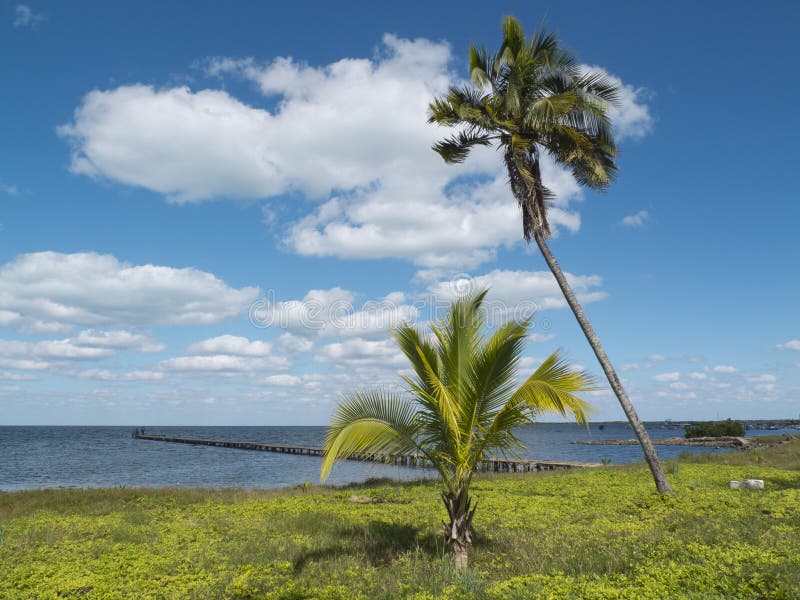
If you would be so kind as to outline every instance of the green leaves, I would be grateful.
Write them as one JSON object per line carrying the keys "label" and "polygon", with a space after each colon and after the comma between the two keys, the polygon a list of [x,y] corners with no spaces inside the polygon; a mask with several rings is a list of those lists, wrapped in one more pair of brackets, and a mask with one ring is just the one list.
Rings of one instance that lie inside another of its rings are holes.
{"label": "green leaves", "polygon": [[517,369],[529,328],[529,321],[508,321],[487,336],[484,331],[484,304],[487,291],[455,300],[445,317],[431,327],[432,335],[428,336],[406,324],[393,332],[398,345],[409,361],[413,374],[404,378],[405,394],[376,391],[356,393],[346,398],[336,409],[326,441],[321,477],[326,478],[336,459],[349,457],[360,452],[418,452],[425,456],[439,472],[447,489],[452,492],[467,488],[478,462],[486,456],[516,452],[522,446],[513,433],[513,428],[532,421],[541,414],[552,412],[565,416],[573,414],[577,421],[585,423],[590,406],[575,395],[591,387],[591,378],[574,369],[556,352],[519,386]]}
{"label": "green leaves", "polygon": [[540,29],[527,39],[519,21],[509,16],[503,20],[503,39],[499,48],[493,55],[482,46],[473,45],[469,50],[470,86],[451,89],[446,96],[434,99],[429,106],[429,122],[458,129],[458,133],[435,144],[433,148],[447,163],[459,163],[465,160],[474,146],[496,144],[503,150],[512,146],[514,161],[506,161],[513,193],[523,210],[523,228],[527,240],[536,231],[548,238],[547,208],[543,191],[547,188],[537,175],[539,156],[546,151],[558,162],[570,169],[579,183],[600,191],[613,181],[617,168],[614,161],[617,151],[608,114],[610,107],[619,100],[619,90],[616,84],[602,72],[585,72],[571,52],[561,45],[553,33]]}
{"label": "green leaves", "polygon": [[527,407],[534,416],[547,412],[556,412],[566,417],[570,412],[574,415],[577,422],[587,424],[590,405],[577,397],[576,393],[595,389],[593,379],[584,372],[573,369],[558,352],[553,352],[517,390],[512,396],[510,404],[519,403]]}
{"label": "green leaves", "polygon": [[417,410],[413,403],[407,399],[387,392],[377,391],[355,392],[338,405],[326,438],[321,474],[321,480],[325,480],[329,475],[334,462],[338,458],[347,458],[362,451],[400,453],[413,452],[419,449],[416,442],[417,432],[415,422]]}
{"label": "green leaves", "polygon": [[478,145],[487,146],[491,145],[493,137],[487,135],[471,134],[472,133],[462,131],[456,135],[445,139],[435,144],[433,148],[447,163],[459,163],[464,161],[473,147]]}

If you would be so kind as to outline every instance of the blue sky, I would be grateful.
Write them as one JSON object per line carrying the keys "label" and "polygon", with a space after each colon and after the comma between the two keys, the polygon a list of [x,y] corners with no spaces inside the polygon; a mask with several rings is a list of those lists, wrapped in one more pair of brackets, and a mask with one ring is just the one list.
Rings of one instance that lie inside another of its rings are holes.
{"label": "blue sky", "polygon": [[[544,19],[585,63],[619,79],[624,101],[614,114],[621,149],[619,181],[603,196],[580,190],[569,176],[547,163],[545,175],[559,197],[551,217],[558,231],[551,248],[572,280],[643,418],[795,418],[800,412],[800,290],[795,232],[800,215],[792,173],[800,153],[795,143],[796,51],[791,30],[800,15],[794,4],[696,3],[587,3],[410,3],[364,8],[333,3],[59,3],[1,3],[0,74],[4,82],[0,123],[0,424],[324,424],[341,393],[367,385],[392,384],[403,365],[387,333],[401,318],[423,325],[457,289],[490,285],[497,319],[537,308],[525,369],[559,347],[596,376],[602,374],[538,254],[521,241],[521,224],[495,152],[481,152],[458,168],[444,165],[429,145],[444,133],[424,124],[430,98],[465,77],[468,44],[498,45],[502,15],[515,14],[530,32]],[[587,398],[599,407],[598,419],[624,419],[613,395],[601,389]]]}

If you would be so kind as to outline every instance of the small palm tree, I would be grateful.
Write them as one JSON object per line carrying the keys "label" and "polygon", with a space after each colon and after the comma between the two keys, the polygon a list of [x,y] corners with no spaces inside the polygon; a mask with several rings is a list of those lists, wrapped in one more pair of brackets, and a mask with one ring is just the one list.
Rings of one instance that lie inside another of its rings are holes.
{"label": "small palm tree", "polygon": [[480,461],[497,454],[514,455],[523,446],[513,433],[514,428],[531,422],[542,413],[572,414],[579,423],[586,423],[588,405],[573,394],[590,388],[592,380],[585,374],[569,367],[557,352],[548,357],[537,370],[519,385],[515,376],[529,327],[529,321],[508,321],[488,336],[484,334],[484,318],[480,309],[487,291],[454,301],[447,315],[432,328],[430,338],[412,326],[402,325],[393,334],[413,371],[413,376],[403,377],[405,393],[378,390],[353,393],[336,408],[326,439],[320,479],[327,478],[335,461],[362,452],[418,455],[439,471],[445,489],[442,496],[449,518],[444,534],[454,553],[456,568],[466,567],[475,507],[469,493],[472,478]]}
{"label": "small palm tree", "polygon": [[554,197],[542,180],[540,162],[543,153],[547,153],[558,163],[570,169],[579,183],[595,190],[603,190],[612,182],[617,170],[615,162],[616,148],[607,109],[618,99],[618,88],[602,74],[584,71],[573,56],[559,44],[554,35],[540,30],[527,40],[519,21],[508,16],[503,23],[504,38],[499,50],[492,56],[482,47],[471,46],[470,69],[472,85],[451,89],[446,96],[435,99],[430,105],[429,122],[461,129],[457,134],[434,145],[434,149],[448,163],[462,162],[474,146],[495,146],[502,151],[512,193],[521,208],[525,241],[535,240],[601,365],[608,380],[639,440],[659,493],[672,493],[663,468],[647,433],[588,319],[547,244],[551,232],[546,212]]}

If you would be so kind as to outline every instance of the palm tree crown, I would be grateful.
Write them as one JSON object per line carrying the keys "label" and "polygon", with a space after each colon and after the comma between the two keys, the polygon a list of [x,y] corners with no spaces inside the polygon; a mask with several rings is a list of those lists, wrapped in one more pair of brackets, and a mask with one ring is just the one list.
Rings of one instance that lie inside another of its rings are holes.
{"label": "palm tree crown", "polygon": [[458,133],[434,145],[434,149],[449,163],[462,162],[475,145],[496,146],[502,150],[512,191],[523,212],[523,234],[528,241],[538,232],[546,238],[550,236],[547,208],[553,197],[541,179],[540,160],[542,152],[549,153],[557,162],[569,168],[579,183],[600,191],[612,182],[617,169],[614,160],[616,149],[608,113],[610,106],[618,100],[618,87],[603,74],[586,72],[571,53],[560,45],[553,34],[538,31],[527,41],[519,21],[507,16],[503,24],[503,41],[496,54],[490,55],[484,47],[471,46],[470,54],[471,85],[452,87],[446,96],[435,99],[430,105],[430,123],[459,128]]}
{"label": "palm tree crown", "polygon": [[591,380],[585,373],[572,369],[557,352],[549,356],[535,372],[519,384],[517,370],[529,328],[529,321],[509,321],[487,336],[483,333],[484,317],[481,308],[485,292],[454,301],[447,316],[431,328],[433,336],[427,336],[415,328],[404,324],[393,335],[410,363],[412,375],[403,377],[405,393],[377,390],[353,393],[338,406],[327,434],[321,477],[326,479],[335,461],[359,452],[412,453],[425,458],[439,473],[446,489],[443,499],[452,520],[445,528],[457,556],[462,555],[462,567],[466,562],[466,549],[470,543],[471,501],[467,492],[480,459],[499,454],[515,454],[523,446],[513,433],[514,427],[531,422],[542,413],[554,412],[564,416],[572,413],[578,422],[586,423],[588,405],[574,394],[591,388]]}

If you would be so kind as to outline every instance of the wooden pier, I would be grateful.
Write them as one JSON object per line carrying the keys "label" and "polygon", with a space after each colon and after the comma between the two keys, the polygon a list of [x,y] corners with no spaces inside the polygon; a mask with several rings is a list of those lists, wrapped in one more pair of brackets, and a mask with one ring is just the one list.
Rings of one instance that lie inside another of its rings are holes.
{"label": "wooden pier", "polygon": [[[239,449],[321,457],[324,449],[317,447],[283,445],[260,442],[218,440],[172,437],[163,435],[145,434],[137,431],[132,434],[135,439]],[[602,466],[597,463],[531,460],[500,458],[492,458],[481,461],[478,466],[478,470],[484,472],[529,472],[576,468],[590,468]],[[432,466],[423,456],[409,454],[357,453],[347,459],[352,460],[421,468]]]}

